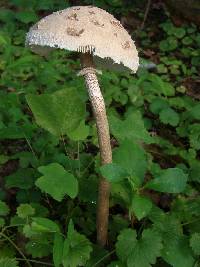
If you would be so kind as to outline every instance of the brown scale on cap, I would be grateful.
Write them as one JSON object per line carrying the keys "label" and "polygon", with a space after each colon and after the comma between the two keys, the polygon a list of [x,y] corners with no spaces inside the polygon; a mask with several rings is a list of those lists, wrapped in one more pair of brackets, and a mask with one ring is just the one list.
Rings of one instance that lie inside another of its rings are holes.
{"label": "brown scale on cap", "polygon": [[67,19],[78,21],[77,15],[78,14],[75,13],[71,14],[68,16],[67,15]]}
{"label": "brown scale on cap", "polygon": [[94,15],[96,13],[93,11],[89,11],[90,16],[91,15]]}
{"label": "brown scale on cap", "polygon": [[131,45],[129,41],[126,41],[126,42],[122,44],[123,49],[128,49],[132,46]]}
{"label": "brown scale on cap", "polygon": [[68,27],[66,31],[67,34],[73,36],[79,37],[84,31],[84,29],[78,30],[77,29]]}
{"label": "brown scale on cap", "polygon": [[115,26],[122,28],[123,28],[123,27],[119,21],[111,20],[110,19],[110,23]]}
{"label": "brown scale on cap", "polygon": [[95,25],[100,27],[104,27],[104,24],[102,24],[98,21],[96,19],[92,19],[91,22]]}

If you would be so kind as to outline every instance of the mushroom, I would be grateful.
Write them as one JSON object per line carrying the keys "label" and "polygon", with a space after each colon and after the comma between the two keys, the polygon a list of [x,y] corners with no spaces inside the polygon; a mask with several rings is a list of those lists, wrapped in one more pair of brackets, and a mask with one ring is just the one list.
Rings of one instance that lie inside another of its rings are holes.
{"label": "mushroom", "polygon": [[[117,19],[104,10],[93,6],[74,6],[54,13],[42,19],[31,28],[26,37],[26,45],[30,47],[33,51],[39,54],[44,55],[48,54],[51,50],[56,48],[79,52],[80,56],[82,69],[79,74],[84,76],[86,85],[96,121],[100,152],[101,164],[107,164],[112,162],[112,152],[110,142],[110,138],[109,129],[104,100],[98,83],[96,65],[108,69],[123,71],[129,70],[135,73],[139,64],[139,60],[137,51],[133,41],[130,36]],[[103,246],[107,243],[107,236],[109,209],[109,204],[110,184],[101,176],[99,184],[97,218],[97,243]]]}

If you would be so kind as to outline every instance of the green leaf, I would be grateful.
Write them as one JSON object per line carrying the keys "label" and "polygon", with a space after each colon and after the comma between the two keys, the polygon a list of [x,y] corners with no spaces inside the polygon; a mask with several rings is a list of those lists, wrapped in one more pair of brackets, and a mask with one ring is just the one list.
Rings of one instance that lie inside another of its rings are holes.
{"label": "green leaf", "polygon": [[52,94],[30,95],[26,97],[28,103],[35,117],[36,121],[39,125],[53,134],[57,136],[63,135],[76,129],[84,118],[85,114],[85,105],[79,96],[78,91],[74,88],[70,88],[66,89],[62,89]]}
{"label": "green leaf", "polygon": [[7,258],[3,258],[1,259],[0,260],[0,267],[18,267],[18,263],[15,259]]}
{"label": "green leaf", "polygon": [[149,76],[148,74],[148,79],[151,83],[151,87],[150,89],[158,95],[163,94],[165,96],[174,96],[175,92],[175,90],[173,86],[169,83],[162,80],[158,75],[154,74],[150,74]]}
{"label": "green leaf", "polygon": [[173,34],[178,38],[183,38],[183,37],[186,33],[185,29],[181,27],[177,28],[179,27],[174,27]]}
{"label": "green leaf", "polygon": [[30,168],[26,168],[28,169],[20,169],[16,172],[6,177],[6,179],[5,183],[7,188],[12,188],[14,187],[22,189],[29,189],[34,185],[33,181],[34,173],[35,175],[35,170]]}
{"label": "green leaf", "polygon": [[1,245],[0,255],[0,259],[3,259],[8,258],[13,259],[15,257],[16,253],[16,252],[13,247],[10,246],[5,244],[5,242],[2,247]]}
{"label": "green leaf", "polygon": [[195,120],[199,120],[200,116],[200,104],[199,103],[197,104],[193,107],[191,108],[189,112],[189,116],[192,116]]}
{"label": "green leaf", "polygon": [[71,174],[66,171],[60,164],[56,163],[53,163],[46,166],[42,166],[37,169],[43,174],[43,176],[37,179],[36,184],[41,190],[51,195],[54,199],[61,202],[65,195],[69,195],[71,198],[75,198],[78,192],[78,183],[75,177]]}
{"label": "green leaf", "polygon": [[34,215],[35,211],[35,209],[29,204],[21,204],[17,209],[17,214],[20,218],[24,219],[30,216]]}
{"label": "green leaf", "polygon": [[28,10],[30,11],[25,11],[17,12],[16,14],[16,18],[20,21],[26,24],[30,23],[31,22],[35,22],[39,19],[38,18],[37,14],[33,11]]}
{"label": "green leaf", "polygon": [[128,174],[125,169],[118,165],[114,163],[109,163],[111,164],[107,164],[100,167],[100,171],[103,177],[104,177],[109,181],[113,183],[116,183],[123,180],[124,179],[128,176]]}
{"label": "green leaf", "polygon": [[110,121],[110,128],[112,133],[119,141],[123,141],[126,139],[138,141],[142,141],[149,144],[149,143],[153,143],[153,139],[149,134],[146,129],[145,129],[143,120],[141,115],[139,111],[135,111],[137,112],[132,113],[124,120],[119,119],[115,116],[110,116],[109,123]]}
{"label": "green leaf", "polygon": [[68,135],[71,140],[76,141],[85,140],[89,134],[89,130],[90,128],[87,124],[86,126],[84,121],[81,121],[80,125],[74,130],[70,132],[71,131],[68,131]]}
{"label": "green leaf", "polygon": [[189,45],[190,45],[195,41],[189,36],[187,36],[183,38],[182,41],[183,44],[188,46]]}
{"label": "green leaf", "polygon": [[8,205],[4,202],[0,200],[0,216],[4,216],[8,215],[9,211],[9,209]]}
{"label": "green leaf", "polygon": [[27,242],[25,247],[28,254],[31,254],[33,258],[42,258],[47,256],[51,254],[52,252],[52,246],[49,241],[49,240],[44,239],[46,240],[41,239],[35,240],[35,239]]}
{"label": "green leaf", "polygon": [[165,242],[165,244],[164,248],[162,252],[162,258],[173,267],[193,267],[194,265],[194,257],[193,259],[191,248],[189,247],[189,243],[187,237],[183,236],[181,236],[176,240],[172,242]]}
{"label": "green leaf", "polygon": [[90,254],[92,250],[92,247],[89,241],[85,236],[78,233],[74,228],[72,221],[69,222],[67,237],[64,242],[63,255],[63,263],[64,267],[70,267],[85,266],[86,262],[90,258]]}
{"label": "green leaf", "polygon": [[190,242],[190,246],[195,254],[196,255],[200,255],[200,233],[195,233],[191,235]]}
{"label": "green leaf", "polygon": [[154,227],[156,230],[162,237],[164,244],[168,244],[170,242],[172,243],[179,239],[182,234],[182,226],[180,222],[175,216],[171,215],[165,213],[157,207],[155,206],[153,206],[151,211],[149,215],[148,216],[150,220],[154,223]]}
{"label": "green leaf", "polygon": [[132,212],[133,211],[136,216],[138,220],[140,220],[148,215],[151,210],[152,206],[152,202],[147,198],[143,196],[137,195],[135,195],[132,200],[132,203],[130,208]]}
{"label": "green leaf", "polygon": [[159,117],[162,123],[171,125],[172,126],[177,126],[179,122],[179,114],[176,112],[171,108],[167,108],[167,109],[162,110],[159,115]]}
{"label": "green leaf", "polygon": [[44,232],[60,232],[59,226],[56,223],[49,219],[40,217],[33,217],[32,219],[33,221],[31,225],[33,230],[35,231]]}
{"label": "green leaf", "polygon": [[199,123],[195,123],[191,125],[190,124],[188,128],[189,132],[189,138],[191,147],[192,147],[198,150],[200,149],[200,125]]}
{"label": "green leaf", "polygon": [[183,191],[185,189],[187,181],[187,176],[183,171],[182,169],[176,168],[169,168],[165,170],[164,170],[160,176],[160,177],[154,179],[148,182],[145,186],[145,188],[147,188],[155,190],[160,192],[175,193],[179,193]]}
{"label": "green leaf", "polygon": [[64,242],[63,238],[61,234],[56,233],[54,236],[53,253],[53,260],[55,267],[59,267],[62,263],[63,250]]}
{"label": "green leaf", "polygon": [[132,190],[128,181],[129,180],[127,180],[117,183],[113,183],[111,187],[111,193],[117,200],[120,203],[125,204],[126,207],[131,205],[132,195]]}
{"label": "green leaf", "polygon": [[178,45],[178,43],[176,39],[177,38],[172,37],[168,37],[167,39],[161,41],[159,46],[161,51],[168,52],[168,51],[172,51],[176,49]]}
{"label": "green leaf", "polygon": [[168,102],[165,99],[161,98],[156,98],[151,102],[150,107],[151,112],[155,113],[153,114],[158,114],[163,110],[168,108],[169,106]]}
{"label": "green leaf", "polygon": [[149,267],[156,262],[156,258],[160,256],[162,247],[161,239],[160,235],[156,232],[150,229],[144,230],[142,236],[138,241],[136,238],[136,231],[131,229],[126,229],[122,231],[118,237],[118,240],[116,244],[116,251],[119,258],[122,262],[127,263],[127,267]]}
{"label": "green leaf", "polygon": [[119,147],[114,150],[113,155],[113,161],[127,171],[130,176],[135,177],[135,176],[139,178],[140,179],[139,184],[143,183],[145,173],[147,168],[146,154],[142,147],[137,144],[130,141],[126,140],[122,142],[122,143]]}

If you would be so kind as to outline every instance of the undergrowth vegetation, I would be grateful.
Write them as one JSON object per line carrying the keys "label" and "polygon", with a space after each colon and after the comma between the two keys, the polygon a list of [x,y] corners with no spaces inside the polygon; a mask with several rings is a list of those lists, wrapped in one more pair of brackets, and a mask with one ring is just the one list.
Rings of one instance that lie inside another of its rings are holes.
{"label": "undergrowth vegetation", "polygon": [[[24,47],[25,35],[31,25],[42,17],[54,11],[68,7],[67,1],[10,0],[4,3],[0,10],[0,170],[0,267],[34,266],[95,267],[144,267],[157,266],[190,267],[199,266],[200,244],[200,164],[199,160],[200,138],[200,105],[199,100],[200,34],[196,25],[185,23],[176,27],[164,10],[159,10],[162,14],[162,18],[156,18],[155,14],[150,14],[143,29],[132,30],[139,25],[126,25],[140,51],[141,65],[136,75],[103,71],[99,78],[106,104],[110,127],[113,152],[113,163],[100,167],[97,133],[83,79],[77,76],[80,66],[77,55],[63,51],[56,51],[44,59],[32,53]],[[109,238],[107,247],[103,249],[95,245],[96,225],[96,205],[98,178],[101,173],[112,185],[110,205]],[[142,22],[144,10],[138,10],[133,4],[125,5],[119,0],[105,1],[95,1],[95,4],[111,12],[118,18],[128,18],[130,13]],[[92,4],[92,1],[83,1],[83,4]]]}

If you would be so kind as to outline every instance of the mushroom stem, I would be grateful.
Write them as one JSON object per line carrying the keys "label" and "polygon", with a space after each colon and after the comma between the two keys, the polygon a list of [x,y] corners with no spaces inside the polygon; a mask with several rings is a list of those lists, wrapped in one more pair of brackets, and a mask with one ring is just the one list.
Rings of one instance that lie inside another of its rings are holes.
{"label": "mushroom stem", "polygon": [[[112,162],[112,153],[110,141],[109,127],[107,118],[105,105],[103,97],[101,92],[96,74],[95,66],[94,65],[92,55],[86,53],[81,55],[82,75],[84,75],[85,80],[88,91],[89,96],[92,106],[97,128],[98,138],[100,151],[101,163],[103,165]],[[108,222],[109,212],[109,203],[110,185],[108,181],[107,182],[102,176],[99,181],[98,196],[97,219],[97,243],[102,246],[105,246],[107,242]]]}

